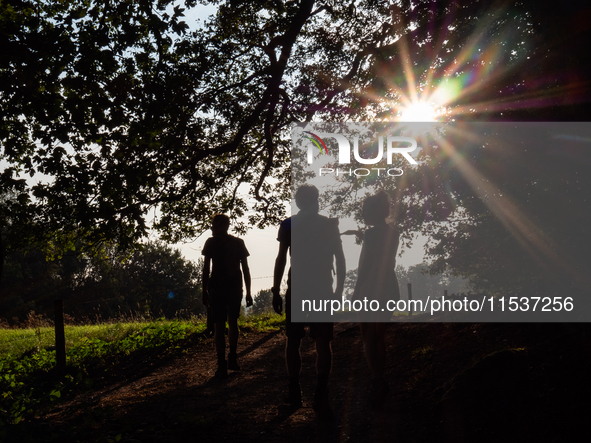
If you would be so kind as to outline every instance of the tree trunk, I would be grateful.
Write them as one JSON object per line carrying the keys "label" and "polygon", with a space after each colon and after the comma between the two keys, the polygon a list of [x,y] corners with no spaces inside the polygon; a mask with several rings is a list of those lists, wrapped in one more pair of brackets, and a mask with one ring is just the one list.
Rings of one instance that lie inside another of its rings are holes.
{"label": "tree trunk", "polygon": [[1,229],[0,232],[0,298],[2,298],[3,292],[2,287],[3,289],[2,280],[2,275],[5,256],[4,243],[3,245]]}

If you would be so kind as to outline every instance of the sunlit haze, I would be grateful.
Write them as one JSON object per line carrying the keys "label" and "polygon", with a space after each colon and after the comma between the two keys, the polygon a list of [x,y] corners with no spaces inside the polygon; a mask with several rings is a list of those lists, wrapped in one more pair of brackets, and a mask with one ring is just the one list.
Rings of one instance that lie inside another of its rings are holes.
{"label": "sunlit haze", "polygon": [[400,116],[398,120],[402,122],[433,122],[437,121],[437,111],[435,105],[419,101],[408,106],[403,108]]}

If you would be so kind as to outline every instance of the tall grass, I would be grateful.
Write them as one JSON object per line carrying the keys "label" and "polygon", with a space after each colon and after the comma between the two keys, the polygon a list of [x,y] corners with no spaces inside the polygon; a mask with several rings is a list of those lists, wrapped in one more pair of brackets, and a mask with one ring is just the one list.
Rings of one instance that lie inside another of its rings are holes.
{"label": "tall grass", "polygon": [[[176,323],[191,325],[195,332],[201,332],[205,329],[203,321],[195,322],[179,322],[175,320],[159,320],[161,321],[143,322],[138,321],[132,322],[104,323],[95,325],[65,326],[66,349],[76,348],[86,342],[99,340],[107,343],[119,341],[151,325],[162,327]],[[30,355],[45,350],[53,350],[55,345],[55,333],[53,327],[38,327],[36,328],[12,329],[0,329],[0,359],[8,357],[15,358],[24,355]]]}

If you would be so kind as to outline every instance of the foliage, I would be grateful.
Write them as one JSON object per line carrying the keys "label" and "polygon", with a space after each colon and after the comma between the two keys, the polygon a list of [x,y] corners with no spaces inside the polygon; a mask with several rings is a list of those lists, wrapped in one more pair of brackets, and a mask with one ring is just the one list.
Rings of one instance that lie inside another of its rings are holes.
{"label": "foliage", "polygon": [[591,288],[591,281],[586,270],[591,264],[588,252],[590,245],[591,210],[586,201],[591,179],[585,171],[590,161],[584,147],[591,134],[588,125],[564,123],[560,126],[529,122],[518,126],[505,123],[485,126],[491,130],[485,140],[469,140],[456,134],[471,134],[469,125],[458,124],[459,131],[454,132],[439,146],[425,146],[417,157],[419,164],[413,168],[408,168],[400,180],[380,179],[373,181],[344,176],[342,189],[324,196],[340,216],[354,214],[360,223],[361,192],[353,192],[363,184],[368,193],[384,188],[392,197],[393,222],[400,230],[403,243],[406,247],[418,231],[428,238],[426,249],[429,273],[447,273],[456,276],[466,276],[475,291],[498,295],[516,294],[526,296],[562,296],[569,294],[583,301]]}
{"label": "foliage", "polygon": [[413,299],[416,300],[420,299],[425,300],[429,295],[432,299],[442,296],[446,289],[449,295],[458,294],[461,292],[468,292],[468,285],[465,279],[452,276],[449,272],[433,274],[429,274],[429,266],[425,263],[415,265],[411,266],[407,269],[399,265],[396,268],[396,272],[399,283],[401,295],[407,297],[407,284],[411,282]]}
{"label": "foliage", "polygon": [[[40,415],[56,402],[74,392],[88,388],[92,385],[94,377],[109,372],[128,359],[140,355],[155,361],[173,353],[183,352],[190,339],[201,339],[206,327],[205,322],[171,321],[160,320],[148,323],[120,323],[78,326],[66,326],[65,331],[67,347],[67,373],[64,378],[52,373],[55,366],[55,352],[45,339],[49,331],[45,328],[24,330],[20,329],[12,330],[0,329],[0,390],[3,394],[0,398],[0,437],[6,430],[2,428]],[[266,332],[279,330],[285,320],[284,316],[268,314],[252,315],[239,321],[240,328],[245,332],[250,331]],[[20,342],[15,346],[14,341]]]}
{"label": "foliage", "polygon": [[[394,120],[402,101],[436,90],[439,85],[452,84],[462,92],[445,103],[457,120],[586,120],[589,116],[588,62],[583,11],[578,6],[541,0],[532,5],[511,1],[403,1],[398,2],[313,0],[265,2],[216,1],[217,12],[194,31],[182,20],[185,10],[172,0],[132,2],[99,2],[10,0],[0,3],[0,39],[4,48],[0,57],[0,95],[3,117],[0,127],[1,158],[6,166],[0,174],[0,189],[13,197],[0,203],[0,228],[10,251],[25,245],[50,242],[58,255],[81,241],[80,246],[92,250],[112,241],[125,251],[156,228],[164,240],[176,241],[204,231],[212,213],[230,211],[234,219],[248,215],[248,221],[235,223],[237,231],[280,221],[290,192],[288,129],[293,122],[313,120]],[[428,162],[399,187],[388,189],[394,197],[403,192],[398,207],[406,245],[418,230],[433,238],[434,269],[448,269],[473,277],[482,288],[502,276],[509,280],[504,288],[544,287],[544,279],[511,274],[516,267],[502,264],[509,258],[521,264],[524,254],[515,255],[505,225],[485,210],[474,192],[457,173],[457,163],[448,158],[442,162]],[[520,203],[529,200],[521,191],[534,185],[529,175],[503,189],[504,174],[496,184]],[[547,227],[560,232],[551,243],[558,246],[573,227],[587,221],[585,213],[575,221]],[[468,147],[462,155],[472,167],[487,167],[478,151]],[[460,204],[468,214],[467,222],[446,225]],[[532,208],[533,226],[545,228],[543,213]],[[558,190],[562,183],[551,171],[546,185]],[[580,254],[578,248],[561,268],[575,266]],[[43,173],[44,180],[31,184],[22,177]],[[513,157],[526,165],[528,155],[522,150]],[[500,151],[489,161],[500,162],[509,153]],[[585,188],[581,182],[568,184],[573,193]],[[343,207],[354,214],[356,200]],[[197,2],[189,0],[183,5],[190,10]],[[560,201],[560,210],[573,208]],[[485,257],[495,251],[491,262]]]}
{"label": "foliage", "polygon": [[258,292],[255,297],[253,305],[251,311],[252,314],[260,314],[273,311],[272,300],[273,296],[271,290],[267,289],[268,290],[262,290]]}
{"label": "foliage", "polygon": [[242,331],[252,330],[261,332],[278,331],[285,325],[285,314],[280,315],[273,312],[265,312],[261,314],[255,314],[247,316],[241,316],[238,321],[239,326]]}
{"label": "foliage", "polygon": [[162,316],[173,318],[179,316],[187,318],[193,315],[205,315],[206,311],[200,300],[201,272],[200,264],[184,259],[179,251],[160,243],[146,243],[131,253],[123,254],[115,248],[104,248],[99,255],[87,256],[72,252],[52,261],[47,260],[42,251],[34,250],[28,252],[14,251],[7,256],[3,286],[5,296],[0,302],[1,311],[8,318],[13,316],[22,317],[32,310],[51,314],[53,299],[65,300],[65,312],[73,317],[98,320],[116,317],[123,314],[155,318]]}
{"label": "foliage", "polygon": [[[0,357],[18,358],[23,355],[32,355],[44,349],[49,350],[55,345],[55,331],[52,324],[51,327],[21,328],[6,328],[0,329]],[[146,322],[125,320],[112,323],[105,323],[90,325],[65,325],[66,348],[71,349],[82,345],[89,340],[98,340],[104,342],[113,342],[124,339],[129,336],[136,333],[146,327]],[[165,325],[173,322],[160,320],[151,324]]]}
{"label": "foliage", "polygon": [[[455,105],[486,100],[485,94],[503,88],[513,93],[531,70],[518,69],[518,61],[537,54],[536,45],[521,46],[532,33],[532,12],[519,3],[455,2],[344,2],[303,0],[299,2],[216,2],[218,12],[193,31],[183,20],[185,10],[172,0],[122,3],[12,0],[0,5],[0,27],[4,50],[0,62],[1,93],[4,118],[0,130],[3,158],[8,164],[0,178],[2,188],[14,191],[17,198],[8,211],[31,222],[25,237],[75,233],[92,245],[111,238],[124,248],[148,234],[147,216],[151,208],[161,208],[154,224],[168,241],[203,233],[212,213],[231,210],[234,219],[246,214],[249,197],[237,189],[244,182],[254,203],[248,224],[260,226],[281,220],[289,193],[289,154],[286,131],[291,123],[317,117],[341,120],[374,118],[391,120],[404,90],[416,79],[416,89],[429,88],[430,72],[451,66],[455,60],[464,64],[453,71],[455,77],[467,76],[477,63],[463,53],[485,41],[502,53],[489,75],[504,72],[494,88],[473,84]],[[43,174],[49,179],[30,186],[22,178],[22,174]],[[197,2],[187,0],[183,7],[191,9]],[[482,113],[497,112],[492,105]],[[505,106],[505,113],[519,106]],[[238,230],[247,228],[241,221]]]}
{"label": "foliage", "polygon": [[[205,328],[203,324],[196,325],[188,322],[171,321],[139,325],[126,325],[122,328],[125,332],[121,335],[99,338],[83,332],[77,343],[67,349],[68,372],[64,378],[56,378],[51,374],[55,364],[55,351],[45,348],[19,355],[10,354],[0,357],[0,366],[3,376],[0,382],[0,389],[3,393],[0,403],[0,429],[4,426],[18,423],[37,414],[69,392],[93,384],[89,375],[108,370],[124,358],[138,352],[154,349],[165,350],[181,349],[178,342],[194,334],[202,332]],[[67,335],[77,328],[85,329],[87,327],[71,327],[66,330]]]}
{"label": "foliage", "polygon": [[[531,124],[526,141],[515,142],[519,137],[508,128],[499,142],[485,148],[473,145],[463,147],[462,158],[452,156],[443,163],[437,153],[432,153],[426,165],[417,172],[433,178],[428,192],[423,192],[423,205],[454,214],[446,218],[452,223],[431,223],[427,231],[432,238],[427,251],[434,260],[430,270],[438,273],[450,268],[455,275],[467,275],[477,290],[492,293],[516,293],[526,295],[584,295],[590,286],[585,270],[589,265],[588,246],[591,211],[584,203],[590,183],[583,163],[566,156],[577,147],[577,143],[549,143],[556,136],[551,128],[543,124]],[[443,218],[433,210],[432,217],[435,222]],[[564,128],[570,134],[580,134],[580,130]]]}

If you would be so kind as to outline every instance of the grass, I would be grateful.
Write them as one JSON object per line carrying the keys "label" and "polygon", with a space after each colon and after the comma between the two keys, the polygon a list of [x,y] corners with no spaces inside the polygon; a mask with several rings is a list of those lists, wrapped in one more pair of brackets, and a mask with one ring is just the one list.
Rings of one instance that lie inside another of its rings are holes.
{"label": "grass", "polygon": [[27,352],[51,347],[55,343],[54,328],[44,327],[42,328],[12,329],[0,329],[0,358],[12,356],[17,357]]}
{"label": "grass", "polygon": [[[7,426],[17,424],[46,410],[55,402],[72,392],[90,387],[95,374],[111,370],[114,366],[132,357],[156,359],[183,351],[187,344],[187,339],[201,339],[206,327],[205,321],[161,320],[146,322],[121,322],[65,327],[67,366],[66,374],[57,374],[55,370],[56,362],[54,328],[42,326],[34,328],[0,329],[0,441]],[[286,317],[273,313],[266,313],[241,318],[239,325],[245,331],[259,331],[266,332],[279,330]]]}
{"label": "grass", "polygon": [[[65,326],[66,350],[75,348],[86,342],[99,341],[108,343],[119,341],[152,325],[163,327],[174,324],[183,324],[191,326],[195,332],[202,332],[205,328],[202,322],[195,323],[191,322],[180,322],[176,320],[160,320],[153,322],[129,322],[107,323],[95,325],[71,326]],[[10,357],[14,358],[39,352],[43,350],[53,350],[55,343],[54,327],[39,327],[37,328],[15,329],[0,329],[0,359]]]}
{"label": "grass", "polygon": [[280,315],[273,312],[265,312],[257,315],[241,316],[238,322],[240,330],[250,330],[264,332],[278,331],[285,323],[285,314]]}
{"label": "grass", "polygon": [[[90,325],[70,326],[65,326],[66,349],[68,350],[82,345],[87,342],[99,341],[108,343],[120,341],[129,336],[151,327],[164,327],[174,325],[184,325],[190,329],[192,333],[199,333],[205,330],[204,320],[196,321],[161,320],[147,322],[137,321],[128,321]],[[55,342],[55,333],[53,327],[37,327],[33,328],[5,329],[0,328],[0,360],[8,358],[16,358],[37,353],[43,350],[49,351],[54,350]],[[266,332],[279,330],[285,321],[285,315],[279,315],[273,312],[266,312],[256,315],[242,316],[239,320],[239,327],[246,330]]]}
{"label": "grass", "polygon": [[55,370],[56,360],[53,342],[54,338],[52,328],[40,327],[33,329],[5,329],[0,331],[0,346],[2,350],[0,354],[0,390],[0,428],[16,424],[39,413],[66,394],[92,385],[92,375],[109,369],[127,357],[149,350],[162,354],[181,350],[180,341],[205,330],[205,324],[174,320],[163,320],[146,323],[118,323],[84,326],[66,326],[65,331],[67,346],[67,374],[57,374]]}

